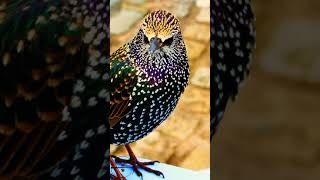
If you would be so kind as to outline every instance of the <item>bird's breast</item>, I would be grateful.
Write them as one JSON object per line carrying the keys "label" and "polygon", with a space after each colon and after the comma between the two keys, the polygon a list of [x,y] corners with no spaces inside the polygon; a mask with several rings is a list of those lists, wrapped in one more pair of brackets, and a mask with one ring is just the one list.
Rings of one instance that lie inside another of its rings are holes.
{"label": "bird's breast", "polygon": [[157,127],[165,120],[166,120],[176,106],[180,95],[175,89],[170,86],[161,86],[152,85],[144,81],[140,81],[137,85],[133,90],[132,97],[131,95],[132,100],[128,107],[132,110],[120,121],[120,123],[112,129],[113,137],[112,142],[119,145],[122,144],[126,144],[134,142],[142,138],[147,135],[151,132]]}

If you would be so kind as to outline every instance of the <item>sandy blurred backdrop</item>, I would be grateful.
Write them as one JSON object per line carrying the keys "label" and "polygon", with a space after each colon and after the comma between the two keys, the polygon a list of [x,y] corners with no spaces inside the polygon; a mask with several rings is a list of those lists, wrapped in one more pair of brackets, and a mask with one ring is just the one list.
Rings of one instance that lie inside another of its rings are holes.
{"label": "sandy blurred backdrop", "polygon": [[259,180],[315,180],[320,179],[320,53],[320,10],[320,1],[314,0],[253,0],[257,23],[257,48],[250,77],[245,84],[236,103],[229,106],[222,123],[215,138],[213,158],[211,167],[214,180],[246,180],[250,179]]}
{"label": "sandy blurred backdrop", "polygon": [[[169,10],[177,16],[180,21],[185,42],[187,46],[189,61],[191,68],[191,77],[190,84],[187,88],[180,101],[177,108],[167,121],[161,125],[158,129],[145,138],[132,145],[134,152],[140,157],[159,161],[195,170],[207,168],[210,166],[209,114],[210,82],[209,78],[210,74],[209,64],[210,52],[209,48],[210,34],[210,25],[209,0],[147,0],[111,0],[111,23],[110,27],[111,33],[111,54],[122,45],[133,37],[138,31],[141,21],[146,14],[154,9],[165,9]],[[111,153],[117,155],[127,155],[123,148],[112,146]]]}

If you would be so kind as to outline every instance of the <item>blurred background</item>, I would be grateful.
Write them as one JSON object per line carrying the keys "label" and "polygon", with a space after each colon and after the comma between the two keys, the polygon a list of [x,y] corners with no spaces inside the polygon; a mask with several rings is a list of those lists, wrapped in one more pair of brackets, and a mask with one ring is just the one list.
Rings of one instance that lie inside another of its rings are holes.
{"label": "blurred background", "polygon": [[255,52],[252,70],[249,78],[245,83],[236,102],[229,105],[227,111],[215,137],[212,152],[211,174],[213,180],[246,180],[250,179],[265,180],[282,180],[286,179],[295,180],[311,180],[320,179],[320,53],[320,19],[320,1],[314,0],[252,0],[256,17],[257,39],[257,48]]}
{"label": "blurred background", "polygon": [[[177,16],[180,21],[183,35],[187,48],[191,73],[190,84],[186,89],[177,107],[168,120],[163,123],[159,128],[146,137],[133,144],[132,147],[137,156],[170,164],[194,170],[205,169],[210,167],[210,129],[209,125],[210,117],[210,100],[210,71],[209,67],[210,63],[210,21],[209,0],[131,0],[111,0],[111,18],[110,22],[111,44],[111,54],[125,43],[132,39],[138,31],[141,22],[145,15],[155,9],[167,9]],[[118,155],[128,155],[123,147],[111,146],[111,154]]]}

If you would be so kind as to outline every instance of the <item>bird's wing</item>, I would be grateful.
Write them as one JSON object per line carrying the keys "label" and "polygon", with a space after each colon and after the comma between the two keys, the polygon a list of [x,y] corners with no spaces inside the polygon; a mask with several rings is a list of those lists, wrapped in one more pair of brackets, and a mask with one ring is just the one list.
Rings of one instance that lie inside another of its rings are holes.
{"label": "bird's wing", "polygon": [[[10,175],[27,175],[38,172],[55,164],[63,158],[73,144],[81,138],[80,134],[88,127],[92,127],[102,122],[100,110],[106,108],[96,96],[106,86],[101,74],[104,66],[99,63],[103,53],[107,54],[107,45],[94,45],[90,42],[90,37],[94,38],[95,34],[91,32],[86,40],[86,35],[90,28],[85,26],[82,18],[73,18],[70,12],[62,13],[69,10],[62,8],[62,1],[56,0],[47,1],[43,0],[36,1],[32,0],[0,1],[0,81],[2,85],[0,89],[0,177],[4,174]],[[71,136],[61,133],[72,125],[72,132],[76,132]],[[65,143],[57,142],[57,138],[61,140],[68,139]],[[105,37],[101,44],[109,43]],[[73,122],[69,121],[68,113],[73,118]],[[103,46],[100,50],[105,49],[105,52],[98,51],[99,46]],[[87,104],[91,109],[87,108]]]}
{"label": "bird's wing", "polygon": [[249,68],[251,55],[251,52],[254,46],[255,36],[254,23],[254,18],[249,0],[245,1],[215,1],[211,12],[211,22],[212,26],[211,35],[211,71],[212,75],[211,82],[212,94],[211,98],[213,103],[211,109],[211,138],[214,133],[217,125],[222,118],[229,98],[233,98],[237,95],[239,86],[243,81],[249,72]]}
{"label": "bird's wing", "polygon": [[126,45],[116,51],[111,57],[111,71],[110,75],[111,83],[111,104],[109,118],[110,129],[117,124],[121,119],[123,117],[130,111],[129,106],[130,102],[132,101],[131,97],[133,90],[134,86],[136,86],[138,79],[137,75],[138,71],[135,67],[134,68],[128,59]]}

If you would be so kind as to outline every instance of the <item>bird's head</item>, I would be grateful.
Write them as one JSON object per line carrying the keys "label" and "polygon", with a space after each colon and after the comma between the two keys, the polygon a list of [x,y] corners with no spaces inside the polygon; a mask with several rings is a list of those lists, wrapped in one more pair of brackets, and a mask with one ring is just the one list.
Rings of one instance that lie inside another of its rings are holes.
{"label": "bird's head", "polygon": [[165,10],[157,10],[148,14],[144,19],[138,33],[133,40],[131,44],[131,50],[139,57],[136,57],[145,63],[161,64],[166,63],[163,61],[171,62],[175,60],[179,62],[179,59],[186,60],[186,51],[181,32],[179,20],[171,13]]}
{"label": "bird's head", "polygon": [[170,12],[163,10],[160,10],[152,12],[146,16],[142,24],[141,29],[143,32],[144,37],[144,42],[148,44],[150,46],[149,51],[154,52],[159,49],[165,46],[171,47],[169,46],[172,45],[174,38],[180,31],[180,27],[178,19],[172,14]]}

